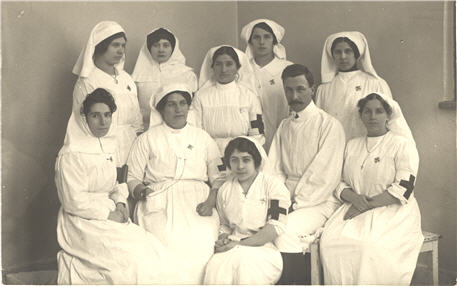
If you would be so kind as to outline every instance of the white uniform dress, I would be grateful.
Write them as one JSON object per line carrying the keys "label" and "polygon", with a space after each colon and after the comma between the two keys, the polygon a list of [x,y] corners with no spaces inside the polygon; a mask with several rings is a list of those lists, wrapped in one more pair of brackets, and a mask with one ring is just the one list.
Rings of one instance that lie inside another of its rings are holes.
{"label": "white uniform dress", "polygon": [[133,191],[132,182],[136,185],[142,182],[155,191],[146,200],[138,202],[135,213],[135,221],[162,241],[169,251],[180,256],[183,261],[182,266],[176,268],[176,276],[167,283],[180,284],[199,284],[203,282],[204,269],[214,250],[214,243],[217,239],[219,222],[217,212],[213,209],[213,215],[208,217],[199,215],[196,210],[197,205],[207,199],[209,192],[209,187],[205,182],[212,182],[219,176],[217,166],[221,163],[218,149],[216,144],[206,132],[201,129],[187,124],[183,129],[172,129],[164,123],[153,127],[138,137],[134,144],[128,161],[129,169],[128,181]]}
{"label": "white uniform dress", "polygon": [[[290,205],[289,192],[282,182],[270,175],[259,172],[246,194],[236,178],[230,177],[218,191],[217,204],[221,222],[220,233],[226,233],[230,234],[229,238],[236,240],[244,239],[254,234],[267,224],[272,224],[278,234],[284,233],[286,214],[274,213],[273,208],[282,207],[285,212]],[[280,279],[282,268],[282,259],[279,252],[271,241],[264,245],[255,247],[238,245],[228,251],[215,254],[209,262],[206,271],[204,284],[274,284]],[[277,205],[271,204],[276,200]]]}
{"label": "white uniform dress", "polygon": [[175,262],[169,260],[159,240],[152,235],[130,221],[122,224],[108,219],[109,213],[115,210],[117,202],[126,203],[128,192],[126,184],[116,184],[115,150],[116,142],[111,129],[107,136],[100,138],[94,137],[90,131],[84,118],[78,113],[73,113],[70,118],[64,145],[60,151],[55,166],[55,181],[61,206],[57,220],[57,239],[62,250],[58,252],[58,274],[57,283],[62,284],[142,284],[165,283],[168,275],[164,271],[163,265],[169,265]]}
{"label": "white uniform dress", "polygon": [[[323,48],[321,66],[321,77],[322,83],[318,88],[316,94],[316,105],[339,120],[343,125],[347,141],[353,138],[366,135],[366,129],[361,120],[358,112],[357,103],[359,100],[371,93],[381,93],[387,98],[392,99],[391,91],[388,85],[376,72],[372,64],[368,44],[365,37],[362,33],[355,31],[347,31],[333,34],[327,37],[326,41]],[[345,37],[349,39],[357,46],[360,56],[357,60],[357,70],[346,72],[339,72],[332,55],[331,47],[335,39]],[[395,121],[390,122],[395,124]]]}
{"label": "white uniform dress", "polygon": [[111,93],[115,100],[117,110],[113,115],[113,123],[116,127],[117,152],[116,156],[117,160],[116,166],[121,166],[126,163],[129,152],[132,145],[137,136],[137,132],[143,132],[143,125],[137,97],[137,89],[135,84],[129,74],[122,70],[118,70],[116,79],[98,68],[94,68],[88,77],[78,79],[74,88],[73,97],[73,111],[78,113],[86,96],[97,88],[102,88]]}
{"label": "white uniform dress", "polygon": [[199,90],[193,100],[192,105],[193,114],[195,119],[195,126],[199,127],[207,131],[216,142],[222,155],[229,141],[238,136],[245,135],[253,137],[261,144],[264,142],[262,112],[259,100],[253,91],[242,84],[232,81],[231,83],[225,84],[216,83],[205,87]]}
{"label": "white uniform dress", "polygon": [[[287,60],[285,47],[280,43],[285,33],[285,29],[280,25],[274,21],[267,19],[257,19],[244,26],[241,32],[241,37],[247,45],[246,54],[254,71],[256,80],[255,84],[261,103],[264,116],[265,130],[265,150],[268,152],[275,133],[281,121],[289,115],[289,108],[287,100],[284,93],[283,83],[281,77],[282,72],[284,68],[294,63]],[[248,42],[255,25],[262,22],[266,23],[272,30],[278,42],[273,48],[274,57],[272,61],[266,65],[262,67],[256,64],[251,46]]]}
{"label": "white uniform dress", "polygon": [[[152,121],[151,127],[161,123],[161,118],[156,116],[150,119],[151,113],[151,99],[160,89],[164,85],[175,83],[183,83],[188,85],[189,89],[193,92],[197,91],[198,85],[197,78],[192,68],[185,65],[185,58],[180,49],[178,39],[175,35],[175,46],[169,59],[163,63],[159,63],[153,59],[147,47],[147,37],[139,53],[135,67],[132,73],[132,77],[138,88],[138,99],[146,130]],[[153,29],[148,35],[156,31],[158,29]]]}
{"label": "white uniform dress", "polygon": [[115,22],[109,21],[102,21],[95,26],[92,30],[87,43],[82,50],[76,63],[73,69],[73,73],[79,76],[74,88],[73,95],[73,112],[80,112],[82,102],[88,94],[97,88],[103,88],[110,92],[114,98],[117,106],[117,111],[113,115],[113,124],[115,128],[117,143],[116,165],[121,166],[125,163],[132,144],[136,137],[136,133],[143,131],[142,120],[137,97],[137,89],[130,75],[123,70],[125,59],[125,54],[122,58],[119,63],[114,66],[115,70],[116,76],[112,76],[96,67],[93,60],[93,57],[96,45],[112,35],[121,32],[125,32],[121,26]]}
{"label": "white uniform dress", "polygon": [[371,197],[386,191],[398,199],[401,203],[375,208],[365,212],[349,220],[342,220],[345,214],[351,205],[345,202],[333,215],[326,224],[320,242],[321,257],[324,269],[325,284],[360,284],[409,285],[414,272],[418,256],[423,241],[419,208],[413,193],[414,182],[418,167],[419,160],[417,151],[413,143],[401,136],[388,131],[384,136],[374,137],[360,137],[349,141],[346,148],[342,181],[334,193],[339,199],[343,189],[350,188],[357,193]]}
{"label": "white uniform dress", "polygon": [[308,106],[303,110],[290,116],[282,121],[277,131],[269,152],[269,161],[270,165],[265,169],[282,179],[290,192],[291,199],[293,203],[293,212],[289,212],[286,233],[278,237],[275,242],[281,252],[287,252],[294,253],[301,252],[307,248],[312,239],[301,242],[301,239],[314,233],[325,223],[337,206],[337,202],[333,198],[332,193],[340,181],[345,141],[344,132],[340,122],[310,102]]}

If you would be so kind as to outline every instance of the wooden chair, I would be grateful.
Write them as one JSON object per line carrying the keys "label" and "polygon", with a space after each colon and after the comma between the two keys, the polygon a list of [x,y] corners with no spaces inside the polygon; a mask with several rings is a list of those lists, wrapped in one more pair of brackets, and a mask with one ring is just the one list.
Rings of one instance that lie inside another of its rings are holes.
{"label": "wooden chair", "polygon": [[[424,241],[420,253],[432,251],[432,265],[433,281],[433,285],[439,285],[438,270],[438,242],[441,235],[429,232],[423,231]],[[323,270],[322,265],[320,259],[319,239],[317,239],[310,245],[311,261],[311,285],[323,285]]]}
{"label": "wooden chair", "polygon": [[439,270],[438,266],[438,242],[441,235],[429,232],[423,231],[424,240],[420,253],[432,251],[432,269],[433,281],[433,285],[439,285],[438,270]]}

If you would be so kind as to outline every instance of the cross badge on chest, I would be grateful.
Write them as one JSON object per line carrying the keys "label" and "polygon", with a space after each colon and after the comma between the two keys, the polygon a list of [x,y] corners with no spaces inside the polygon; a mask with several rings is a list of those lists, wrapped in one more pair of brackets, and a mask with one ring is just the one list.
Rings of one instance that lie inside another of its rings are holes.
{"label": "cross badge on chest", "polygon": [[274,79],[272,79],[269,81],[270,85],[275,85],[275,83]]}
{"label": "cross badge on chest", "polygon": [[356,92],[357,91],[361,91],[361,86],[359,85],[355,87]]}

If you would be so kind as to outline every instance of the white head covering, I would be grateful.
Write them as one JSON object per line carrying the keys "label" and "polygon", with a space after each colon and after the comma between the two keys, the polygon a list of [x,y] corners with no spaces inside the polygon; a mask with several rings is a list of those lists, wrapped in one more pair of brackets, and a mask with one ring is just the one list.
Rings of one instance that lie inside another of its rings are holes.
{"label": "white head covering", "polygon": [[391,132],[401,136],[405,137],[410,140],[415,144],[414,137],[413,139],[412,133],[403,115],[399,104],[388,96],[381,93],[377,92],[375,93],[379,95],[389,104],[392,109],[392,113],[387,123],[387,127]]}
{"label": "white head covering", "polygon": [[[74,67],[72,72],[77,75],[81,77],[87,77],[92,71],[96,67],[94,62],[93,57],[96,45],[103,41],[105,39],[117,33],[122,32],[126,33],[121,26],[117,23],[113,21],[102,21],[95,26],[92,30],[86,45],[82,50]],[[118,64],[114,66],[119,70],[123,70],[125,59],[125,53],[124,55]]]}
{"label": "white head covering", "polygon": [[322,83],[330,82],[334,78],[338,71],[332,55],[331,49],[334,39],[341,37],[345,37],[353,41],[359,50],[360,56],[357,61],[357,65],[358,69],[370,74],[375,77],[380,78],[377,74],[372,65],[371,60],[368,44],[366,39],[364,35],[357,31],[349,31],[347,32],[342,32],[333,34],[327,37],[324,46],[322,54],[321,67],[321,77]]}
{"label": "white head covering", "polygon": [[167,95],[172,92],[178,91],[182,91],[188,93],[192,98],[192,92],[188,85],[184,83],[173,83],[175,84],[170,84],[162,86],[157,92],[155,96],[151,96],[150,106],[151,108],[150,123],[149,128],[153,127],[154,126],[160,125],[163,121],[162,117],[160,113],[156,108],[158,103]]}
{"label": "white head covering", "polygon": [[240,50],[232,46],[228,45],[221,45],[212,48],[208,51],[203,61],[200,72],[199,84],[199,88],[216,84],[216,81],[214,77],[214,71],[212,67],[212,58],[215,52],[221,47],[226,46],[233,48],[237,54],[240,62],[241,66],[238,71],[239,77],[235,80],[251,89],[254,92],[256,92],[255,83],[255,79],[254,72],[251,65],[249,63],[248,59],[245,54]]}
{"label": "white head covering", "polygon": [[160,64],[155,60],[153,59],[147,46],[147,37],[152,33],[156,31],[161,28],[156,28],[149,33],[146,37],[145,41],[139,53],[135,67],[132,74],[132,77],[135,82],[148,82],[153,81],[162,74],[164,76],[171,78],[193,69],[185,65],[185,58],[180,50],[179,45],[179,40],[170,30],[163,28],[172,34],[175,38],[175,45],[172,53],[169,59],[165,62]]}
{"label": "white head covering", "polygon": [[[264,149],[256,140],[247,136],[239,136],[234,138],[234,139],[239,138],[244,138],[254,143],[261,156],[261,163],[258,169],[258,171],[263,171],[264,167],[267,165],[268,157],[265,150]],[[230,162],[226,162],[227,166],[229,163]],[[225,150],[224,151],[225,153]]]}
{"label": "white head covering", "polygon": [[280,25],[274,21],[267,19],[258,19],[253,21],[252,21],[243,27],[241,33],[241,39],[243,39],[247,45],[246,50],[246,54],[249,60],[252,60],[254,57],[249,41],[251,35],[255,25],[262,22],[266,23],[272,30],[276,38],[278,43],[273,47],[273,53],[277,58],[285,60],[286,58],[286,51],[284,46],[280,43],[285,33],[285,29]]}
{"label": "white head covering", "polygon": [[86,117],[82,111],[83,106],[81,104],[81,112],[77,112],[73,111],[68,122],[66,134],[64,141],[64,145],[59,152],[59,156],[71,152],[76,152],[90,154],[110,153],[114,153],[116,149],[115,125],[112,121],[108,132],[105,136],[98,138],[93,135],[87,123]]}

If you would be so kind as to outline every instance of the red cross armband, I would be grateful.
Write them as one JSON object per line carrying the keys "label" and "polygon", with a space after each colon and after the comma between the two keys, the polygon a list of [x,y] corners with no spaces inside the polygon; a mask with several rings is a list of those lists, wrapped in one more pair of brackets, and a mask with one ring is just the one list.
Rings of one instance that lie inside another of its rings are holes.
{"label": "red cross armband", "polygon": [[251,128],[253,129],[257,128],[259,133],[260,134],[264,134],[264,124],[262,119],[262,115],[261,114],[257,114],[256,117],[256,119],[252,121],[250,121]]}
{"label": "red cross armband", "polygon": [[271,219],[276,220],[280,222],[286,223],[286,220],[288,212],[288,205],[287,203],[280,200],[274,199],[273,199],[269,201],[269,206],[267,214],[267,221]]}

